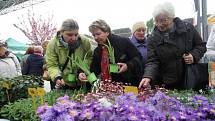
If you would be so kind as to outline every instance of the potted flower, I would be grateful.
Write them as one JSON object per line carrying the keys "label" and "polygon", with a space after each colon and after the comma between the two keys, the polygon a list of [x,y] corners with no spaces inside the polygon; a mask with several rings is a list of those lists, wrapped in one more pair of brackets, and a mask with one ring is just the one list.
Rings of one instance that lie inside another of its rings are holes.
{"label": "potted flower", "polygon": [[94,73],[91,73],[89,69],[88,64],[86,59],[88,52],[87,52],[84,57],[84,59],[83,59],[78,56],[76,57],[75,61],[74,61],[77,66],[83,71],[85,71],[83,72],[87,75],[87,79],[91,84],[95,83],[93,82],[97,80],[97,78]]}
{"label": "potted flower", "polygon": [[[77,71],[76,68],[72,68],[68,76],[68,80],[71,84],[72,83],[76,82],[76,75]],[[68,56],[68,59],[69,57],[72,61],[72,65],[75,65],[75,59],[72,58],[74,58],[72,54],[72,57]],[[76,70],[76,71],[75,72],[75,70]]]}
{"label": "potted flower", "polygon": [[114,50],[114,48],[112,47],[110,42],[108,38],[107,37],[108,46],[107,44],[103,44],[107,47],[108,51],[108,53],[110,61],[110,67],[109,65],[110,72],[114,73],[118,73],[119,69],[119,68],[115,61]]}

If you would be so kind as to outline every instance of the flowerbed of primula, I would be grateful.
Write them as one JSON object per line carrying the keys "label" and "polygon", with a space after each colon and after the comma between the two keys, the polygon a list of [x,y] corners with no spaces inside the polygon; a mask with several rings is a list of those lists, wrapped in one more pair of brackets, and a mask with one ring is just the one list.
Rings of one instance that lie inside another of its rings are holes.
{"label": "flowerbed of primula", "polygon": [[215,120],[215,107],[214,102],[215,100],[209,101],[208,98],[204,97],[200,95],[194,95],[191,100],[190,104],[183,104],[178,100],[172,97],[167,96],[166,93],[158,90],[155,94],[150,96],[146,98],[146,95],[139,95],[137,96],[132,93],[127,93],[119,95],[114,95],[110,93],[106,92],[105,94],[97,93],[96,94],[90,93],[86,95],[78,95],[74,100],[70,100],[70,97],[66,95],[57,99],[53,106],[48,106],[47,104],[40,106],[37,110],[37,114],[42,121],[64,121],[81,120],[104,121],[138,121],[142,120],[151,121],[173,121],[182,120],[186,121],[195,120],[193,121]]}

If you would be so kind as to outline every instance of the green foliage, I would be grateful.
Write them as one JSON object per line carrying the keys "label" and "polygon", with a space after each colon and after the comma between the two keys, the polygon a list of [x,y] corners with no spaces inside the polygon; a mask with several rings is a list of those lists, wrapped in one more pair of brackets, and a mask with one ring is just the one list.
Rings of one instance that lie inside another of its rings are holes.
{"label": "green foliage", "polygon": [[214,97],[213,97],[215,93],[215,89],[209,89],[205,91],[200,90],[197,92],[198,91],[188,90],[169,90],[167,94],[168,95],[177,99],[184,104],[190,105],[191,103],[192,97],[196,95],[202,95],[208,98],[210,102],[212,101]]}
{"label": "green foliage", "polygon": [[[31,98],[26,98],[28,99],[22,99],[15,101],[17,102],[12,103],[8,103],[8,104],[3,106],[1,109],[0,114],[1,116],[10,120],[21,121],[37,121],[39,120],[34,110],[33,111],[32,102]],[[39,103],[37,100],[37,105],[39,105]]]}
{"label": "green foliage", "polygon": [[68,59],[69,57],[72,61],[73,62],[74,61],[76,65],[83,71],[84,71],[85,74],[89,75],[90,73],[88,60],[86,60],[87,54],[88,56],[89,50],[85,55],[83,59],[79,56],[76,57],[75,60],[74,60],[70,57],[68,55]]}
{"label": "green foliage", "polygon": [[10,89],[8,90],[9,98],[10,102],[13,102],[21,98],[26,98],[28,97],[28,93],[27,88],[32,87],[38,87],[40,82],[41,82],[42,78],[41,77],[31,76],[21,76],[11,79],[4,80],[6,79],[0,79],[0,108],[5,104],[8,102],[6,91],[6,89],[2,87],[3,83],[3,82],[7,82],[10,86]]}
{"label": "green foliage", "polygon": [[154,25],[153,18],[150,19],[150,20],[146,22],[147,29],[147,33],[151,33],[154,27]]}
{"label": "green foliage", "polygon": [[[12,103],[8,103],[8,104],[3,106],[0,111],[0,117],[6,118],[10,120],[25,121],[38,121],[38,118],[32,106],[32,99],[30,98],[26,98],[28,99],[22,99],[15,101],[17,102]],[[78,94],[82,94],[85,93],[84,89],[82,88],[79,90],[53,90],[45,95],[44,99],[47,104],[49,105],[53,105],[56,101],[58,97],[61,97],[65,95],[65,94],[72,98],[70,99],[75,99]],[[39,97],[36,98],[36,103],[37,107],[41,105],[41,103]]]}
{"label": "green foliage", "polygon": [[84,89],[83,88],[79,90],[53,90],[45,95],[45,102],[49,105],[53,105],[56,101],[57,98],[62,96],[67,95],[73,99],[75,99],[76,95],[83,93],[85,93]]}
{"label": "green foliage", "polygon": [[107,47],[110,61],[111,64],[115,64],[117,62],[115,62],[114,49],[111,45],[111,44],[108,38],[107,37],[108,46],[107,44],[103,44]]}

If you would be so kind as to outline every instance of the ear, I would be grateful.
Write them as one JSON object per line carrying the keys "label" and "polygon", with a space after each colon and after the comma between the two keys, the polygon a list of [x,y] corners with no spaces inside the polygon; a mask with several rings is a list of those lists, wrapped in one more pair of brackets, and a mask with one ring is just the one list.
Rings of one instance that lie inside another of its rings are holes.
{"label": "ear", "polygon": [[106,32],[106,34],[108,37],[110,33],[108,32]]}

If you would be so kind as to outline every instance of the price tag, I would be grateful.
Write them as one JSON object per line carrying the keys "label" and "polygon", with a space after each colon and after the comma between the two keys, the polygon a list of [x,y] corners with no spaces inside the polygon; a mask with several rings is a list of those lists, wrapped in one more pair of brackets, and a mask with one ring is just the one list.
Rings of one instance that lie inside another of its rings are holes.
{"label": "price tag", "polygon": [[138,95],[138,88],[135,86],[124,86],[124,91],[125,93],[129,92],[133,92],[134,94]]}

